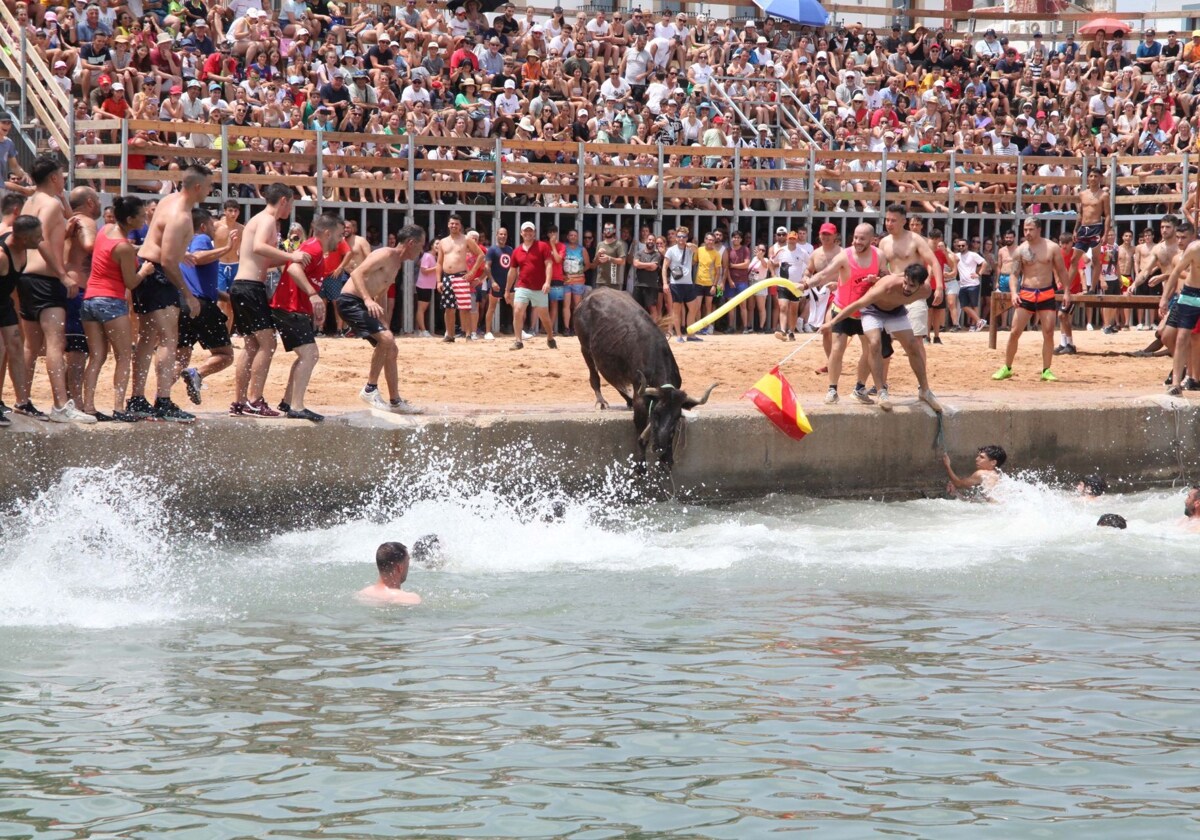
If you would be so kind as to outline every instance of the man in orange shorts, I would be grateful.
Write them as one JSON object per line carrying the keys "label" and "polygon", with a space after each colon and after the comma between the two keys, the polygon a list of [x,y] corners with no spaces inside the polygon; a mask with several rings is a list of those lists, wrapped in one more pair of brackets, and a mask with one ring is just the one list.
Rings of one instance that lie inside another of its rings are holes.
{"label": "man in orange shorts", "polygon": [[1053,354],[1056,301],[1055,286],[1064,291],[1063,306],[1069,308],[1071,292],[1068,283],[1062,251],[1058,244],[1042,237],[1041,223],[1028,217],[1023,224],[1024,241],[1014,250],[1010,285],[1014,315],[1007,344],[1005,364],[991,377],[998,381],[1013,377],[1013,365],[1020,339],[1031,319],[1036,315],[1043,336],[1041,381],[1058,381],[1050,369]]}

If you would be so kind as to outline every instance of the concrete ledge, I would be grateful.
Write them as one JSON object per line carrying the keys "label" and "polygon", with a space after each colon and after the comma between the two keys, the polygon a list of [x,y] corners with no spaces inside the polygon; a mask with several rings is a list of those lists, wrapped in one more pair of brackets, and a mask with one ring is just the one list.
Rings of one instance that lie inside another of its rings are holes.
{"label": "concrete ledge", "polygon": [[[0,432],[0,501],[10,503],[47,487],[67,468],[123,466],[131,473],[177,487],[173,505],[192,514],[209,514],[226,521],[305,521],[315,514],[356,505],[376,488],[410,480],[428,470],[487,476],[502,486],[531,463],[569,493],[597,485],[612,469],[621,474],[635,447],[629,412],[487,413],[468,416],[408,418],[361,411],[318,425],[212,417],[189,427],[152,423],[82,427],[60,426],[15,418],[13,426]],[[694,498],[722,498],[788,491],[820,496],[913,495],[935,492],[945,481],[932,449],[938,423],[931,411],[916,405],[900,406],[889,416],[874,408],[851,406],[810,410],[815,432],[802,442],[791,441],[749,407],[704,408],[689,422],[673,476],[676,492]],[[1100,402],[1040,402],[1036,405],[970,404],[945,415],[945,442],[961,470],[978,444],[999,443],[1008,450],[1013,470],[1051,470],[1064,477],[1097,470],[1135,486],[1194,476],[1200,452],[1200,404],[1160,396]]]}

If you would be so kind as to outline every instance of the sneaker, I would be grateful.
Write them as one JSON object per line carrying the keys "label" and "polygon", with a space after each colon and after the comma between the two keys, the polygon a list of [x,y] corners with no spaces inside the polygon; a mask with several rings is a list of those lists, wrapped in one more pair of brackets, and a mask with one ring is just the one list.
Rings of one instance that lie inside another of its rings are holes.
{"label": "sneaker", "polygon": [[42,421],[49,421],[48,415],[35,407],[30,400],[26,402],[17,404],[13,408],[13,413],[33,418]]}
{"label": "sneaker", "polygon": [[246,407],[246,404],[239,402],[235,402],[230,405],[228,412],[229,416],[244,416]]}
{"label": "sneaker", "polygon": [[703,339],[698,336],[694,335],[690,335],[686,337],[686,341],[691,342],[703,342]]}
{"label": "sneaker", "polygon": [[1115,326],[1110,325],[1103,328],[1102,332],[1106,335],[1111,335],[1116,334],[1117,330]]}
{"label": "sneaker", "polygon": [[11,409],[0,399],[0,417],[11,413]]}
{"label": "sneaker", "polygon": [[675,341],[678,343],[685,343],[686,339],[684,337],[680,336],[676,337]]}
{"label": "sneaker", "polygon": [[399,397],[388,403],[388,410],[394,413],[406,415],[418,415],[424,413],[423,409],[415,406],[404,399]]}
{"label": "sneaker", "polygon": [[277,405],[278,410],[281,414],[286,415],[292,410],[290,403],[284,402],[286,401],[282,401]]}
{"label": "sneaker", "polygon": [[892,412],[892,407],[887,387],[885,387],[880,389],[878,397],[878,406],[885,412]]}
{"label": "sneaker", "polygon": [[134,423],[138,422],[140,418],[130,413],[123,411],[113,411],[112,418],[115,422]]}
{"label": "sneaker", "polygon": [[869,394],[865,386],[860,383],[853,390],[853,396],[861,403],[867,405],[873,405],[874,401]]}
{"label": "sneaker", "polygon": [[315,423],[319,423],[323,421],[324,417],[308,409],[292,410],[289,408],[285,413],[286,419],[301,420],[305,420]]}
{"label": "sneaker", "polygon": [[154,416],[156,420],[188,424],[193,423],[196,419],[194,415],[181,410],[175,403],[168,398],[158,398],[154,406]]}
{"label": "sneaker", "polygon": [[979,331],[986,329],[989,325],[988,319],[984,319],[980,318],[976,323],[976,325]]}
{"label": "sneaker", "polygon": [[455,343],[455,335],[446,335],[442,338],[443,343]]}
{"label": "sneaker", "polygon": [[1163,383],[1166,386],[1171,386],[1173,383],[1173,371],[1168,373],[1168,374]]}
{"label": "sneaker", "polygon": [[992,380],[999,381],[1006,380],[1012,378],[1014,371],[1006,365],[1002,365],[992,376]]}
{"label": "sneaker", "polygon": [[1066,355],[1073,355],[1077,354],[1077,350],[1076,346],[1072,343],[1067,345]]}
{"label": "sneaker", "polygon": [[839,401],[839,396],[836,388],[830,387],[824,400],[825,404],[835,404]]}
{"label": "sneaker", "polygon": [[1057,377],[1053,374],[1049,368],[1046,368],[1042,373],[1040,379],[1044,382],[1056,382],[1058,381]]}
{"label": "sneaker", "polygon": [[76,409],[73,400],[68,400],[62,408],[52,408],[49,418],[51,422],[66,423],[95,424],[98,420],[91,415]]}
{"label": "sneaker", "polygon": [[878,391],[877,387],[873,386],[864,392],[869,396],[873,397],[877,395]]}
{"label": "sneaker", "polygon": [[467,335],[466,339],[470,342],[473,342],[481,339],[476,333],[472,333]]}
{"label": "sneaker", "polygon": [[1058,356],[1069,354],[1069,345],[1060,345],[1053,350],[1053,355]]}
{"label": "sneaker", "polygon": [[787,341],[787,334],[781,329],[777,329],[774,333],[774,335],[778,340],[783,341]]}
{"label": "sneaker", "polygon": [[1093,324],[1089,322],[1086,326],[1086,330],[1088,331],[1092,331],[1095,329],[1094,328]]}
{"label": "sneaker", "polygon": [[940,336],[935,336],[932,340],[932,344],[940,345],[943,344],[941,337]]}
{"label": "sneaker", "polygon": [[547,349],[557,349],[556,339],[550,336],[547,340]]}
{"label": "sneaker", "polygon": [[796,340],[794,331],[788,331],[787,337],[788,341],[793,342]]}
{"label": "sneaker", "polygon": [[744,329],[742,334],[744,335],[753,334],[754,330],[751,328],[747,328],[745,329]]}
{"label": "sneaker", "polygon": [[5,414],[0,413],[0,427],[6,427],[11,426],[11,422]]}
{"label": "sneaker", "polygon": [[125,412],[140,419],[148,419],[154,416],[154,410],[148,401],[144,396],[135,396],[127,400]]}
{"label": "sneaker", "polygon": [[510,350],[523,350],[523,340],[515,340],[511,346]]}
{"label": "sneaker", "polygon": [[421,338],[427,338],[432,337],[432,334],[427,330],[420,330],[416,335]]}
{"label": "sneaker", "polygon": [[95,418],[98,423],[111,422],[115,419],[111,416],[98,411],[90,413]]}
{"label": "sneaker", "polygon": [[1195,391],[1200,391],[1200,380],[1190,377],[1185,377],[1183,385],[1184,390]]}
{"label": "sneaker", "polygon": [[251,416],[271,418],[281,416],[281,413],[270,407],[262,397],[257,400],[244,406],[244,413]]}
{"label": "sneaker", "polygon": [[369,391],[364,387],[359,394],[360,399],[367,404],[371,408],[383,411],[388,411],[389,407],[387,402],[383,397],[378,388]]}
{"label": "sneaker", "polygon": [[493,333],[489,331],[482,337],[486,341],[494,341],[495,337]]}
{"label": "sneaker", "polygon": [[522,341],[526,340],[530,340],[534,338],[534,334],[521,330],[521,339]]}
{"label": "sneaker", "polygon": [[923,401],[932,408],[934,412],[939,414],[943,413],[943,409],[940,403],[934,395],[931,389],[917,391],[919,400]]}
{"label": "sneaker", "polygon": [[1170,396],[1182,396],[1183,389],[1179,386],[1172,386],[1168,387],[1166,393]]}
{"label": "sneaker", "polygon": [[201,402],[202,377],[194,367],[185,370],[181,372],[181,378],[185,384],[188,397],[193,404],[199,405]]}

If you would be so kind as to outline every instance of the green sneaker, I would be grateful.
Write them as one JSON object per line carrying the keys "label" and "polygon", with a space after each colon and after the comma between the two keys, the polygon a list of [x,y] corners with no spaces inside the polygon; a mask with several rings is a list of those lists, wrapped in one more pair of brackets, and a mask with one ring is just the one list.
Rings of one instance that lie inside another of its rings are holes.
{"label": "green sneaker", "polygon": [[1049,368],[1047,368],[1042,372],[1041,377],[1041,381],[1046,382],[1056,382],[1058,381],[1057,377],[1053,374]]}
{"label": "green sneaker", "polygon": [[992,380],[1000,381],[1008,379],[1012,377],[1014,372],[1011,368],[1006,365],[999,368],[992,376]]}

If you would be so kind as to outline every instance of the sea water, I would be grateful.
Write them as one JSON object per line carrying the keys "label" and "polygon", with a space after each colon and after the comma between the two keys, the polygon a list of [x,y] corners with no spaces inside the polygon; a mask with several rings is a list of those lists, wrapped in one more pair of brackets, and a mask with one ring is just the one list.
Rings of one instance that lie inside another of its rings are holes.
{"label": "sea water", "polygon": [[[1199,535],[1179,528],[1183,494],[1169,489],[1086,502],[1058,489],[1013,479],[1000,489],[1001,503],[845,501],[779,496],[719,505],[631,501],[628,486],[602,486],[588,498],[565,498],[535,481],[518,487],[479,471],[386,493],[320,527],[247,540],[245,528],[171,513],[170,493],[127,469],[75,470],[0,518],[0,837],[76,838],[473,837],[769,837],[784,832],[819,837],[1184,837],[1200,831]],[[364,605],[352,595],[374,579],[373,554],[378,542],[440,536],[443,566],[414,568],[408,585],[425,599],[417,608]],[[1129,519],[1124,532],[1095,526],[1110,510]]]}

